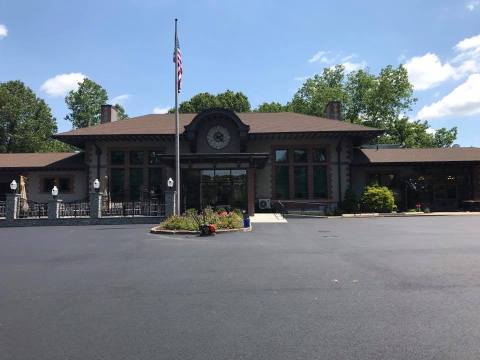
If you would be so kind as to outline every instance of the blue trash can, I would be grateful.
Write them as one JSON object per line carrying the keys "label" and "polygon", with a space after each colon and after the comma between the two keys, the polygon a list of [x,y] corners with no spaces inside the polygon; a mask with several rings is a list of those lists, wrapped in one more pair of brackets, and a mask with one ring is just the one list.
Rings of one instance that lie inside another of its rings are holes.
{"label": "blue trash can", "polygon": [[250,219],[249,217],[245,217],[243,220],[244,228],[249,228],[250,226]]}

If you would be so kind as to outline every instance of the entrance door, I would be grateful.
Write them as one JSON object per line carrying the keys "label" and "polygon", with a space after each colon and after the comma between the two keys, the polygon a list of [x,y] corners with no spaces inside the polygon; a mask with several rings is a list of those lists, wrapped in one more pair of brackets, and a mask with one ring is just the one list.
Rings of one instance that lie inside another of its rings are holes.
{"label": "entrance door", "polygon": [[183,203],[185,208],[195,208],[199,209],[207,207],[226,207],[242,209],[247,209],[247,183],[246,170],[240,169],[231,170],[227,169],[220,169],[212,170],[188,170],[183,173],[184,197]]}

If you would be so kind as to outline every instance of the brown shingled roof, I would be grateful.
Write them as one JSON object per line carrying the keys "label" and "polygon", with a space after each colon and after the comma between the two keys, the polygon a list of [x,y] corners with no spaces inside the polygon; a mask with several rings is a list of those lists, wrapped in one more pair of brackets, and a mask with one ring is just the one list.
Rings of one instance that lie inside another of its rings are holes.
{"label": "brown shingled roof", "polygon": [[[329,119],[290,112],[276,113],[263,113],[252,112],[248,113],[235,113],[245,124],[250,126],[250,133],[256,134],[261,133],[310,132],[380,132],[380,130],[343,121]],[[96,125],[86,128],[76,129],[71,131],[58,134],[54,137],[61,139],[64,138],[80,136],[125,135],[172,135],[175,131],[175,114],[151,114],[132,118],[126,120]],[[190,114],[180,114],[180,124],[182,133],[185,126],[191,122],[197,114],[188,113]]]}
{"label": "brown shingled roof", "polygon": [[57,169],[68,168],[80,168],[84,166],[84,154],[82,153],[62,152],[64,153],[8,153],[0,154],[0,168],[5,169],[14,169],[27,168],[31,169],[40,168],[53,168]]}
{"label": "brown shingled roof", "polygon": [[433,148],[411,149],[360,149],[355,152],[354,159],[354,164],[377,164],[400,163],[449,162],[480,162],[480,148],[470,147],[461,147],[459,148]]}

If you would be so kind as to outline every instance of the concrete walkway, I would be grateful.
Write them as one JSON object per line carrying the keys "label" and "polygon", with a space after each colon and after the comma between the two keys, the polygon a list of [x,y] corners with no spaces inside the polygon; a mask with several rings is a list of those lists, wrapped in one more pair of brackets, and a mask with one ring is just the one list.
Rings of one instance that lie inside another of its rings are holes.
{"label": "concrete walkway", "polygon": [[256,213],[254,216],[250,217],[251,224],[252,223],[287,223],[287,221],[281,214],[273,213]]}

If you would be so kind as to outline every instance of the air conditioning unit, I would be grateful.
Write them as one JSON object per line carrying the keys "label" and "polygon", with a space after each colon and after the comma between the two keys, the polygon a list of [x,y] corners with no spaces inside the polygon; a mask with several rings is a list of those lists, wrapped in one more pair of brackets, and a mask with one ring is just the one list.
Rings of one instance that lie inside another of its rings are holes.
{"label": "air conditioning unit", "polygon": [[259,204],[258,202],[259,209],[263,210],[267,209],[271,209],[271,199],[259,199]]}

